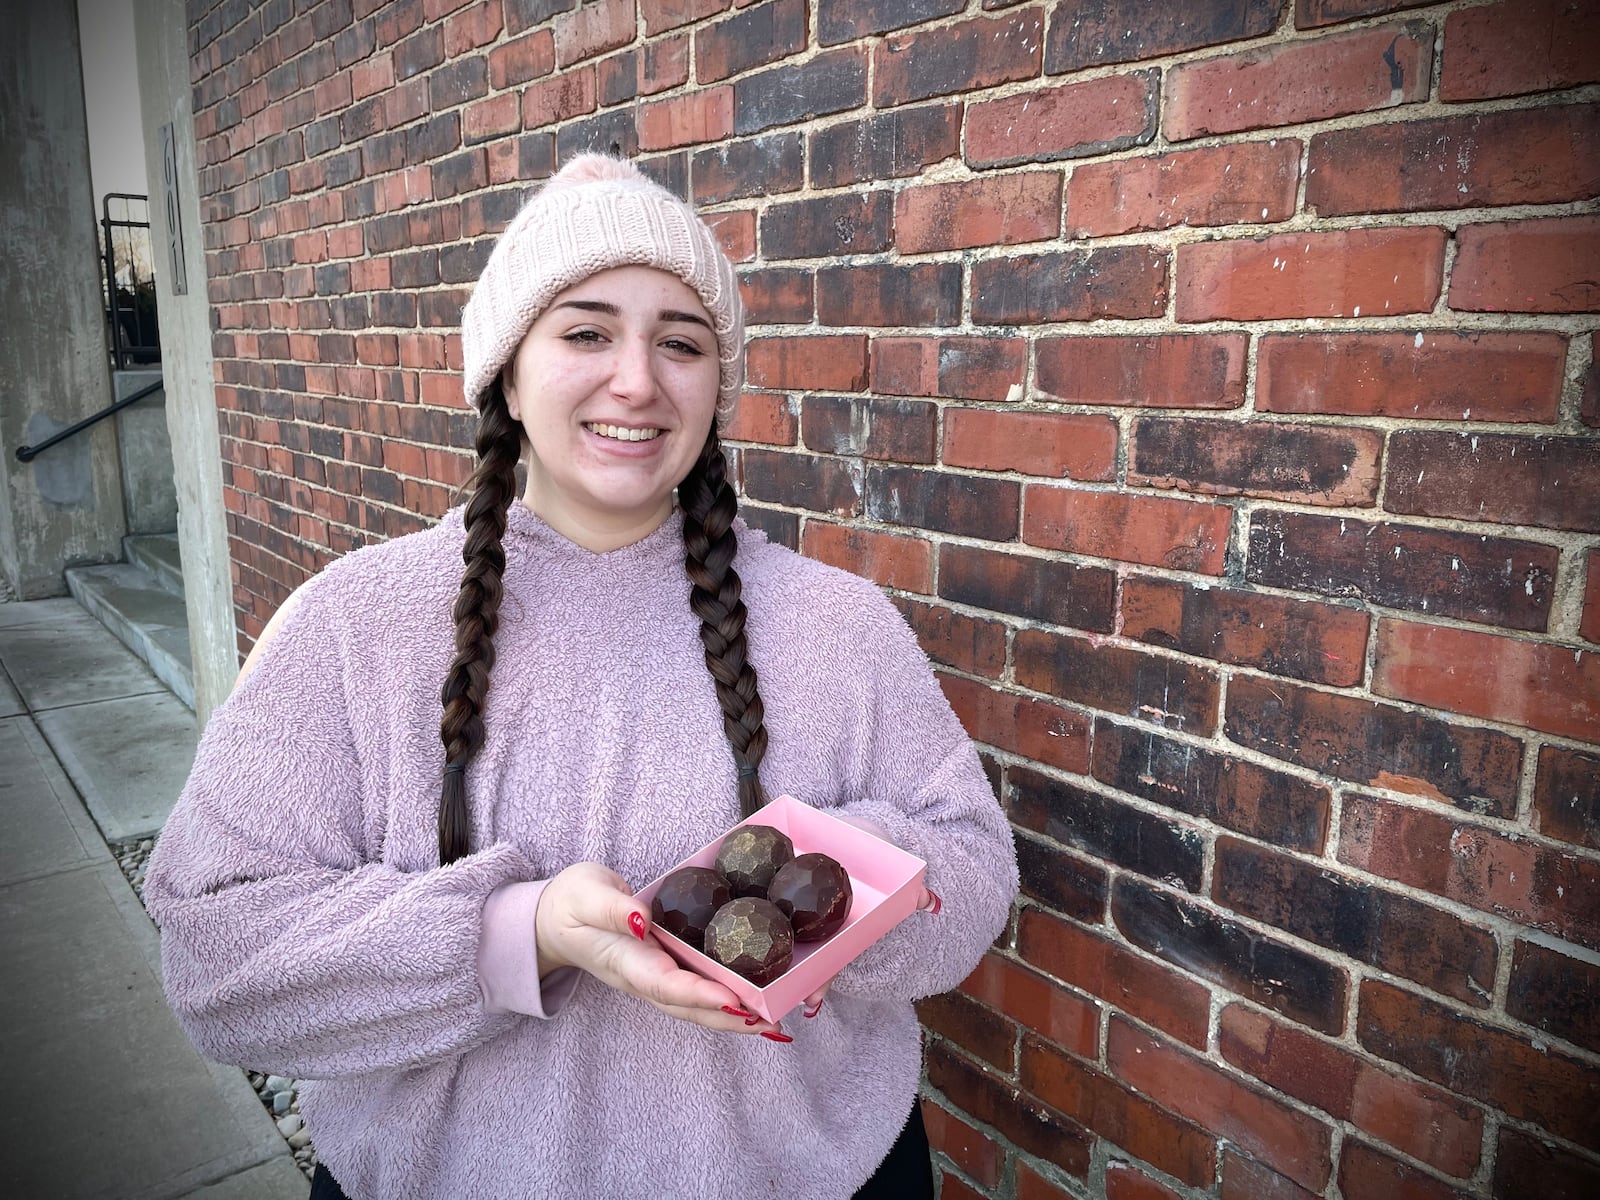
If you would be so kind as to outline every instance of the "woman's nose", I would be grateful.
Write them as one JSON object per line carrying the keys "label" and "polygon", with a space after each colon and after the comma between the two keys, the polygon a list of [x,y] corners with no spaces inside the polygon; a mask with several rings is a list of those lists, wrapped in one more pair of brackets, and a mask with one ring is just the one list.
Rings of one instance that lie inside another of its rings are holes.
{"label": "woman's nose", "polygon": [[629,338],[618,343],[611,383],[612,392],[619,398],[636,403],[644,403],[653,398],[655,389],[654,366],[651,346],[646,340]]}

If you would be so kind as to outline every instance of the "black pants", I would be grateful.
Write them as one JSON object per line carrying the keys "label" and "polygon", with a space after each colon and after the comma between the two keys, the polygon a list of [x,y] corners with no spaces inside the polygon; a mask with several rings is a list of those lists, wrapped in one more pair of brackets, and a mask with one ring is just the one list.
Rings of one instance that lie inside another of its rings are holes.
{"label": "black pants", "polygon": [[[886,1157],[866,1184],[855,1193],[854,1200],[933,1200],[934,1195],[930,1148],[918,1103],[913,1106],[909,1119]],[[349,1200],[326,1167],[319,1163],[312,1180],[310,1200]]]}

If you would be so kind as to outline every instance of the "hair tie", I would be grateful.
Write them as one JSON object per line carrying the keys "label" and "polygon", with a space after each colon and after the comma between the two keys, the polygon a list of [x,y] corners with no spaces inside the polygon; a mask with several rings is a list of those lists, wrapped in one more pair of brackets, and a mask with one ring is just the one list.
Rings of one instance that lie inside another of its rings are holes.
{"label": "hair tie", "polygon": [[444,769],[444,775],[464,773],[467,763],[460,761],[456,761],[447,764]]}
{"label": "hair tie", "polygon": [[738,765],[737,775],[740,782],[757,777],[758,771],[758,767],[753,764],[746,763]]}

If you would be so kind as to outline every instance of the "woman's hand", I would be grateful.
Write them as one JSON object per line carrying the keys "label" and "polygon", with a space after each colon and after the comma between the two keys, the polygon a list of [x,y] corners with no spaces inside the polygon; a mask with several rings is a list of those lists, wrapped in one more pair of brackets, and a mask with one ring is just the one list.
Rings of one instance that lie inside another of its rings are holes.
{"label": "woman's hand", "polygon": [[[816,1017],[821,1008],[832,981],[831,978],[815,991],[806,997],[803,1002],[803,1016],[808,1019]],[[921,891],[916,910],[938,914],[942,907],[942,901],[936,893],[924,887]]]}
{"label": "woman's hand", "polygon": [[550,879],[540,896],[534,921],[540,977],[565,965],[583,970],[614,989],[646,1001],[671,1016],[725,1032],[758,1033],[776,1041],[790,1041],[777,1025],[746,1012],[731,989],[683,969],[649,934],[649,915],[620,876],[597,863],[576,863]]}

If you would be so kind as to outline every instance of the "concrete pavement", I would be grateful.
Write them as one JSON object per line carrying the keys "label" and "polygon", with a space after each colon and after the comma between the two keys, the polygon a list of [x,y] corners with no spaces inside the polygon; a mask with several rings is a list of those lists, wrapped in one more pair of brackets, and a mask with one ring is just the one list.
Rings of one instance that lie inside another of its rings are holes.
{"label": "concrete pavement", "polygon": [[145,666],[71,600],[0,603],[0,818],[0,944],[8,980],[0,992],[0,1056],[7,1086],[0,1090],[0,1194],[58,1200],[303,1200],[309,1189],[281,1136],[240,1070],[207,1062],[190,1046],[167,1007],[161,991],[157,935],[106,844],[153,833],[170,810],[192,761],[196,733],[192,715]]}

